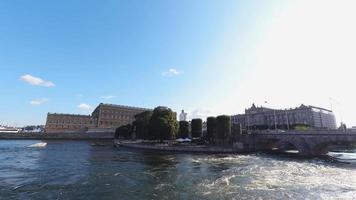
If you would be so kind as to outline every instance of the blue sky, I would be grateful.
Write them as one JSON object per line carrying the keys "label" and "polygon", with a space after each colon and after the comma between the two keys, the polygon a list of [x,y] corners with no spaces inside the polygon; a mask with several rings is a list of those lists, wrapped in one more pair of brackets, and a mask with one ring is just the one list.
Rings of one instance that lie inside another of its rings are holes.
{"label": "blue sky", "polygon": [[[0,108],[1,112],[0,124],[44,124],[47,112],[72,113],[88,114],[101,102],[152,108],[159,105],[166,105],[178,111],[182,109],[187,110],[191,117],[203,117],[209,115],[242,113],[253,102],[262,105],[264,101],[272,102],[265,106],[280,108],[298,106],[302,103],[330,108],[332,103],[338,118],[356,126],[356,119],[352,118],[355,108],[353,103],[355,99],[347,87],[355,82],[352,76],[340,79],[340,76],[352,74],[355,62],[351,53],[356,43],[353,34],[355,30],[353,9],[356,5],[351,1],[345,1],[336,5],[331,1],[240,1],[236,0],[226,1],[192,0],[182,1],[165,0],[145,1],[87,1],[47,1],[5,0],[0,2],[0,68],[2,76],[0,80],[1,100]],[[331,84],[329,80],[334,80],[338,84]],[[323,46],[327,40],[328,46]]]}

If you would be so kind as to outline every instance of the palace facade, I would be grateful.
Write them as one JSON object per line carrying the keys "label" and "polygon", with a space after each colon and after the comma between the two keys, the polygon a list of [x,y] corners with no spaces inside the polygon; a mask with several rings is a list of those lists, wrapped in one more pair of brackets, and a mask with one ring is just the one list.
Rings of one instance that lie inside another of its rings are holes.
{"label": "palace facade", "polygon": [[48,132],[60,132],[73,131],[84,132],[90,129],[114,129],[120,126],[128,124],[133,122],[135,115],[152,109],[141,108],[128,106],[109,104],[100,103],[94,110],[91,115],[60,114],[56,113],[48,113],[46,122],[45,131]]}
{"label": "palace facade", "polygon": [[253,104],[251,108],[245,110],[245,114],[241,114],[232,116],[232,124],[241,124],[242,128],[247,129],[276,129],[274,128],[285,129],[294,128],[295,126],[302,125],[310,127],[316,129],[336,129],[336,122],[335,117],[332,111],[330,110],[318,107],[302,105],[296,108],[290,109],[274,109],[263,107],[257,107]]}

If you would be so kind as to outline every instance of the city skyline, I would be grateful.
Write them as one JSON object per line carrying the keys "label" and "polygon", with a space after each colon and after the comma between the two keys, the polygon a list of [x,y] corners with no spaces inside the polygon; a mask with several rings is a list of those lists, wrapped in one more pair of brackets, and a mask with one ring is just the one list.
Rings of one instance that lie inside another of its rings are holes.
{"label": "city skyline", "polygon": [[89,114],[100,102],[151,108],[162,105],[170,107],[178,112],[183,109],[190,114],[191,118],[222,114],[231,115],[241,113],[253,103],[266,107],[279,108],[290,108],[302,104],[319,106],[333,110],[338,123],[343,121],[349,126],[356,125],[354,118],[356,97],[351,93],[350,86],[356,84],[353,78],[356,62],[353,56],[356,46],[356,26],[353,22],[356,16],[353,10],[356,4],[352,1],[335,2],[329,1],[270,1],[266,2],[248,1],[190,1],[168,2],[164,1],[146,2],[136,1],[78,2],[64,1],[59,3],[42,1],[34,6],[29,2],[21,1],[21,3],[9,2],[0,2],[0,23],[2,24],[0,34],[0,67],[3,76],[0,80],[0,89],[3,93],[2,98],[0,123],[24,125],[45,123],[47,112]]}

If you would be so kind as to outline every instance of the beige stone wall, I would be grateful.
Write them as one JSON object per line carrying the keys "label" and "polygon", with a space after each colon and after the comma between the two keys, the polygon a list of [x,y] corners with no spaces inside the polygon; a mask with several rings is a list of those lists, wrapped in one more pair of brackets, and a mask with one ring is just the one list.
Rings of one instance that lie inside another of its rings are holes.
{"label": "beige stone wall", "polygon": [[97,121],[94,117],[93,119],[90,115],[80,115],[64,114],[48,113],[45,128],[46,132],[54,132],[75,131],[86,131],[87,129],[96,127]]}
{"label": "beige stone wall", "polygon": [[101,102],[93,112],[91,116],[89,115],[58,114],[56,113],[48,113],[47,118],[46,124],[45,128],[46,132],[59,132],[78,131],[83,132],[93,128],[110,129],[115,129],[120,126],[129,124],[134,121],[134,116],[149,109],[133,107],[117,105],[107,104],[102,104]]}
{"label": "beige stone wall", "polygon": [[104,105],[98,105],[100,106],[98,110],[99,115],[98,120],[98,127],[101,128],[116,128],[120,126],[129,124],[133,122],[135,118],[134,117],[135,115],[148,110],[148,109],[139,108],[122,106],[112,105],[102,104]]}

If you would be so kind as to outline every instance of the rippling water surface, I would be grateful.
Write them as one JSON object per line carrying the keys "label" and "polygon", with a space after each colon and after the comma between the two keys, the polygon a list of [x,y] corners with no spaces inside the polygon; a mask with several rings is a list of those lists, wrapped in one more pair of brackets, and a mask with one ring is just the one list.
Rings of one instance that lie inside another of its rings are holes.
{"label": "rippling water surface", "polygon": [[113,148],[111,142],[104,146],[92,146],[92,141],[47,141],[47,146],[43,148],[31,148],[27,146],[43,141],[27,140],[2,140],[0,144],[0,199],[162,199],[356,199],[356,154],[352,152],[344,153],[333,153],[340,161],[331,161],[319,159],[304,159],[295,157],[259,154],[237,155],[172,154]]}

